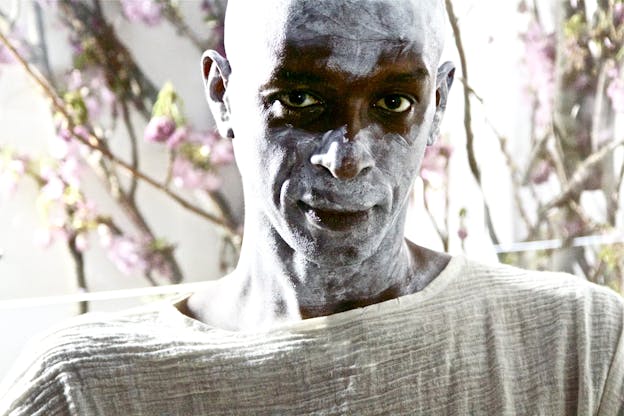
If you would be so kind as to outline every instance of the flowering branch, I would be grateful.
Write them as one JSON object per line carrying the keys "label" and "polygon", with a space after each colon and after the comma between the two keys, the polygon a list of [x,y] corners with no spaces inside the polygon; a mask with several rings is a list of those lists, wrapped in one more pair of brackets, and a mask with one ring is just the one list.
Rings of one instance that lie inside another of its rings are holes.
{"label": "flowering branch", "polygon": [[238,230],[232,228],[228,222],[192,204],[161,184],[156,180],[141,171],[134,169],[132,165],[120,159],[111,152],[100,138],[89,127],[86,137],[76,133],[71,116],[65,106],[62,99],[55,93],[44,79],[36,73],[34,69],[27,63],[4,35],[0,32],[0,42],[2,42],[12,55],[24,69],[32,80],[40,87],[45,96],[49,98],[55,111],[59,113],[68,124],[69,130],[74,138],[91,149],[98,152],[116,165],[122,168],[130,174],[135,177],[142,180],[168,196],[185,209],[196,214],[205,219],[221,227],[230,234],[237,234]]}
{"label": "flowering branch", "polygon": [[149,118],[149,110],[153,104],[158,90],[143,73],[133,60],[130,53],[117,37],[114,30],[104,17],[100,7],[95,6],[91,8],[84,2],[77,2],[69,0],[59,0],[59,6],[63,12],[61,16],[67,26],[71,28],[74,33],[74,41],[80,53],[76,62],[78,66],[91,63],[103,68],[107,79],[107,83],[121,99],[132,102],[134,106],[145,118]]}
{"label": "flowering branch", "polygon": [[591,155],[579,165],[569,181],[565,186],[564,190],[545,205],[541,210],[539,214],[540,219],[544,218],[549,211],[556,207],[561,207],[573,199],[575,199],[584,188],[587,182],[595,173],[595,169],[603,162],[606,157],[611,156],[614,150],[624,144],[624,140],[615,141],[605,146]]}

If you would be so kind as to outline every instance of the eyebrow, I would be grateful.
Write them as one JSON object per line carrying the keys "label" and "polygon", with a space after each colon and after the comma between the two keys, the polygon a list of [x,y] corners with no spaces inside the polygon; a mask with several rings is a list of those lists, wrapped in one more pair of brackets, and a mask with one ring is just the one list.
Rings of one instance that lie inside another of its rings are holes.
{"label": "eyebrow", "polygon": [[394,73],[390,74],[382,79],[387,83],[405,83],[422,82],[426,80],[430,77],[428,70],[424,68],[418,68],[412,72],[402,73]]}

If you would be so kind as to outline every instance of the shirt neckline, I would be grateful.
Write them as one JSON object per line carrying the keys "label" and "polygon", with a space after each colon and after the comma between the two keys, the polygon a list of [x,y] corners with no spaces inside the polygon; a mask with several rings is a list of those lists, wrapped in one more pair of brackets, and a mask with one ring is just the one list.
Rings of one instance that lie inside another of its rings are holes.
{"label": "shirt neckline", "polygon": [[[412,307],[434,297],[438,294],[460,275],[467,261],[464,256],[458,255],[452,257],[439,275],[435,278],[423,289],[415,293],[388,300],[371,305],[329,315],[276,324],[270,328],[260,332],[265,334],[279,332],[307,332],[342,325],[346,322],[367,316],[373,316],[381,314],[391,314],[399,312],[404,312],[406,308]],[[233,331],[217,327],[187,316],[180,309],[181,304],[187,300],[193,293],[188,293],[168,302],[167,312],[172,313],[175,318],[184,320],[186,325],[209,332],[219,332],[231,334],[257,334],[257,332],[239,331]]]}

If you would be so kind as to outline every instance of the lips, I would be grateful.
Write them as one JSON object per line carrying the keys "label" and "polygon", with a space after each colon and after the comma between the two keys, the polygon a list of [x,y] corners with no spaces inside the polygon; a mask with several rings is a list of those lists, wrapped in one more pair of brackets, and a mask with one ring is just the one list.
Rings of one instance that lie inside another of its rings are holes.
{"label": "lips", "polygon": [[298,204],[299,208],[303,211],[308,221],[319,227],[337,231],[345,231],[368,221],[372,209],[357,211],[351,211],[315,208],[299,200]]}

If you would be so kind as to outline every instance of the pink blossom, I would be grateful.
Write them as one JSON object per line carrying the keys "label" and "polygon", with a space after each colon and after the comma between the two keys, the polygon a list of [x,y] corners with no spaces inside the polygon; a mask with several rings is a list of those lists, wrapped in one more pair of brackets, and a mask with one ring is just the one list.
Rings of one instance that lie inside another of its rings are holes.
{"label": "pink blossom", "polygon": [[67,88],[71,91],[76,91],[81,90],[84,102],[91,118],[97,118],[102,112],[104,106],[110,106],[115,102],[116,98],[115,94],[111,91],[102,70],[91,70],[81,71],[74,68],[67,77]]}
{"label": "pink blossom", "polygon": [[48,200],[52,201],[56,201],[61,199],[64,193],[65,189],[65,185],[63,181],[59,177],[55,176],[51,176],[41,190],[41,195],[45,197]]}
{"label": "pink blossom", "polygon": [[552,112],[555,86],[554,72],[555,71],[556,42],[554,33],[545,33],[541,25],[534,21],[529,27],[527,31],[522,37],[525,43],[525,56],[524,60],[528,73],[528,89],[536,95],[538,107],[536,113],[536,123],[538,128],[544,129],[550,122]]}
{"label": "pink blossom", "polygon": [[0,198],[5,199],[9,199],[15,192],[17,188],[17,185],[20,179],[24,174],[26,169],[25,164],[22,160],[17,159],[13,159],[4,163],[0,163]]}
{"label": "pink blossom", "polygon": [[96,71],[91,74],[91,77],[88,87],[89,93],[87,97],[85,97],[85,103],[91,117],[97,117],[101,114],[103,106],[109,106],[113,105],[116,99],[114,92],[110,89],[102,71]]}
{"label": "pink blossom", "polygon": [[438,141],[434,145],[427,147],[421,164],[421,176],[424,181],[435,187],[438,187],[442,185],[446,179],[446,168],[448,161],[452,154],[452,148],[450,145]]}
{"label": "pink blossom", "polygon": [[74,221],[77,221],[83,224],[92,223],[96,222],[97,214],[98,216],[95,203],[92,201],[80,199],[74,205],[74,211],[73,215]]}
{"label": "pink blossom", "polygon": [[620,2],[619,2],[614,5],[613,10],[613,14],[614,24],[616,27],[620,25],[624,24],[624,3]]}
{"label": "pink blossom", "polygon": [[145,129],[144,134],[144,139],[149,142],[155,142],[159,143],[166,142],[175,131],[176,127],[174,120],[169,117],[163,116],[156,116],[151,119]]}
{"label": "pink blossom", "polygon": [[212,172],[199,169],[194,166],[192,162],[182,157],[178,157],[174,160],[172,168],[173,182],[177,187],[187,189],[202,189],[208,191],[215,191],[221,186],[222,182],[220,178]]}
{"label": "pink blossom", "polygon": [[[137,273],[155,272],[165,277],[171,277],[172,273],[169,262],[163,252],[157,249],[153,248],[153,244],[149,241],[140,241],[120,235],[111,235],[105,247],[109,258],[121,272],[127,275]],[[108,234],[109,231],[104,230],[102,234]]]}
{"label": "pink blossom", "polygon": [[97,228],[97,232],[99,237],[100,243],[102,247],[108,249],[112,245],[113,239],[113,234],[109,226],[108,226],[104,224],[99,224]]}
{"label": "pink blossom", "polygon": [[74,134],[86,140],[89,138],[90,134],[89,130],[86,126],[82,125],[77,125],[79,126],[75,126],[73,130]]}
{"label": "pink blossom", "polygon": [[75,245],[76,249],[80,252],[84,252],[88,250],[90,245],[87,237],[84,233],[80,233],[76,235],[75,240]]}
{"label": "pink blossom", "polygon": [[77,187],[80,186],[80,176],[83,172],[84,168],[80,160],[74,157],[69,157],[61,162],[59,169],[59,173],[64,182],[69,185]]}
{"label": "pink blossom", "polygon": [[606,93],[611,100],[613,107],[614,111],[620,113],[624,113],[624,79],[618,72],[613,78],[609,84]]}
{"label": "pink blossom", "polygon": [[101,102],[98,97],[90,95],[86,97],[85,96],[84,101],[85,105],[90,118],[98,118],[102,111],[102,106]]}
{"label": "pink blossom", "polygon": [[141,22],[151,26],[159,24],[161,20],[161,14],[162,12],[160,4],[153,0],[122,0],[121,2],[124,14],[130,22]]}
{"label": "pink blossom", "polygon": [[80,89],[84,84],[82,71],[81,71],[77,69],[73,69],[69,74],[67,77],[67,88],[71,91]]}
{"label": "pink blossom", "polygon": [[193,131],[189,138],[189,141],[196,143],[204,144],[210,147],[220,140],[222,139],[217,132],[213,130],[208,130],[206,131]]}
{"label": "pink blossom", "polygon": [[79,157],[81,152],[81,145],[66,128],[60,128],[57,135],[51,137],[48,141],[48,151],[51,156],[56,159],[64,159],[70,157]]}
{"label": "pink blossom", "polygon": [[547,182],[549,178],[553,171],[553,168],[550,162],[541,160],[538,164],[534,169],[531,176],[531,180],[534,184],[538,185]]}
{"label": "pink blossom", "polygon": [[145,255],[142,245],[131,239],[123,236],[113,236],[108,247],[107,246],[108,251],[107,254],[110,259],[122,273],[129,275],[135,273],[142,273],[147,270],[148,266],[147,262],[144,257]]}
{"label": "pink blossom", "polygon": [[186,127],[178,127],[173,133],[167,140],[166,144],[169,149],[174,149],[178,147],[182,143],[188,139],[189,135],[188,128]]}
{"label": "pink blossom", "polygon": [[210,160],[213,165],[217,166],[230,164],[234,159],[233,149],[231,141],[227,140],[221,139],[214,144],[211,149],[210,156]]}
{"label": "pink blossom", "polygon": [[462,226],[462,227],[459,228],[457,232],[458,236],[459,237],[461,241],[463,241],[467,238],[468,234],[468,232],[466,228]]}

